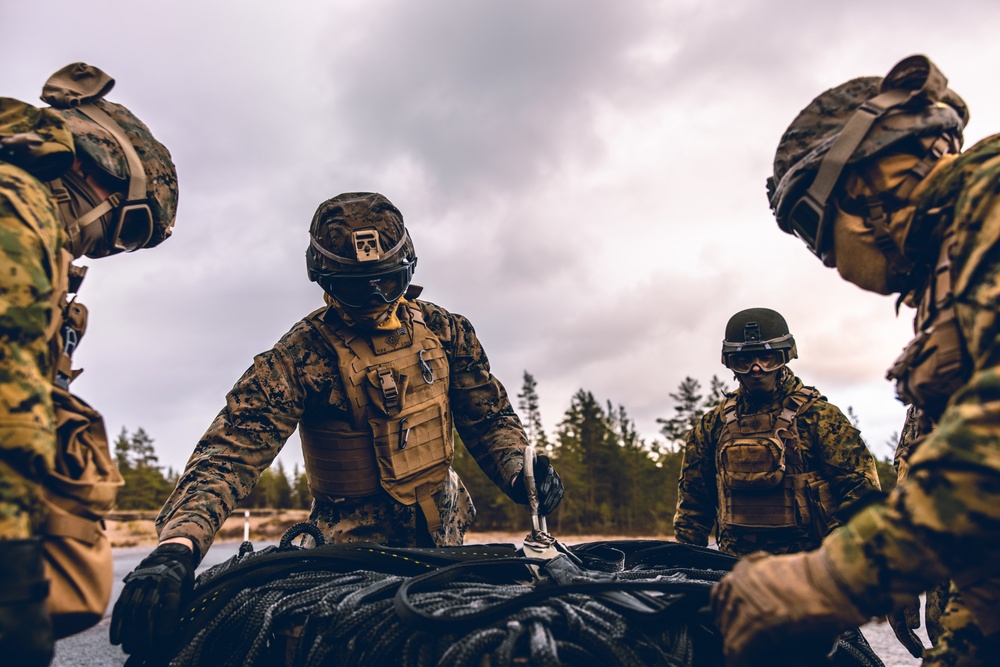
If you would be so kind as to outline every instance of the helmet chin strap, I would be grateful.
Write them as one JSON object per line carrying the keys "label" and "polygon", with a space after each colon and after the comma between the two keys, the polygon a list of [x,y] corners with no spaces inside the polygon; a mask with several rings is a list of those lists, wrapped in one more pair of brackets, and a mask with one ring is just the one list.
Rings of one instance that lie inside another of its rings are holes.
{"label": "helmet chin strap", "polygon": [[49,182],[50,189],[57,200],[60,213],[69,242],[69,249],[76,259],[97,250],[106,250],[100,247],[104,242],[104,231],[109,221],[108,217],[120,200],[120,196],[116,193],[103,200],[94,190],[84,177],[72,169],[65,173],[62,177]]}

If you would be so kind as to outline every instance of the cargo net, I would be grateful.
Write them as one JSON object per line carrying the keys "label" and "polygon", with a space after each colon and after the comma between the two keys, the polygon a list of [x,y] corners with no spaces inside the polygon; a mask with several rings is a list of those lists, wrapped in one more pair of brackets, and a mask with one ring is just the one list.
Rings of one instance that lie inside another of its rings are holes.
{"label": "cargo net", "polygon": [[[730,569],[736,560],[712,550],[664,541],[644,540],[604,541],[566,547],[556,543],[557,556],[530,559],[512,545],[476,545],[438,549],[397,549],[362,543],[297,548],[290,543],[300,532],[311,532],[322,542],[316,528],[303,523],[287,532],[280,545],[256,552],[245,542],[238,555],[199,576],[193,603],[181,620],[173,650],[156,657],[131,657],[126,666],[179,665],[245,666],[256,665],[472,666],[541,665],[723,667],[720,639],[708,609],[710,587]],[[833,651],[825,662],[836,667],[883,667],[859,631],[842,634],[835,645],[823,647],[820,655]]]}

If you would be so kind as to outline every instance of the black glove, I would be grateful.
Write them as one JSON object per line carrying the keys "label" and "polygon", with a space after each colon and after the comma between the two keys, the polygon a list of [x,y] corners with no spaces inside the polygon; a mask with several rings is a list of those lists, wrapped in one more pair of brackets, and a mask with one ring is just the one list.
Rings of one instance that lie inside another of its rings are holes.
{"label": "black glove", "polygon": [[110,629],[110,642],[116,645],[121,644],[124,651],[130,654],[150,653],[158,649],[174,632],[182,607],[190,600],[196,566],[194,553],[185,544],[167,543],[159,546],[139,564],[137,568],[124,579],[125,586],[114,607]]}
{"label": "black glove", "polygon": [[[557,508],[564,495],[564,489],[561,479],[551,463],[549,457],[543,455],[535,457],[534,466],[534,476],[539,502],[539,514],[546,517]],[[528,504],[527,492],[524,482],[523,471],[514,480],[512,484],[512,498],[519,504]]]}
{"label": "black glove", "polygon": [[887,620],[899,642],[905,647],[914,658],[921,658],[924,647],[921,640],[916,634],[914,630],[920,627],[919,604],[919,599],[915,599],[903,607],[887,615]]}
{"label": "black glove", "polygon": [[54,653],[54,639],[52,625],[45,601],[48,596],[48,582],[44,576],[42,543],[39,538],[16,540],[0,540],[0,654],[3,664],[31,667],[49,665]]}

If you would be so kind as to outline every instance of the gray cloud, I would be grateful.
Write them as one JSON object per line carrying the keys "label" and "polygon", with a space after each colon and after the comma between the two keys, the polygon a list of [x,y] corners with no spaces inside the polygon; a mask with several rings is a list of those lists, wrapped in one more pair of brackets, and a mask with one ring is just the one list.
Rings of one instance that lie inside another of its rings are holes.
{"label": "gray cloud", "polygon": [[416,281],[426,285],[426,298],[472,318],[498,375],[516,395],[525,368],[538,378],[546,424],[555,427],[576,388],[627,406],[646,438],[656,435],[655,417],[670,414],[670,393],[684,376],[728,378],[718,359],[721,331],[730,314],[749,305],[767,305],[785,312],[803,352],[794,369],[843,407],[853,403],[871,440],[881,446],[903,417],[881,375],[907,339],[908,318],[892,319],[892,301],[861,293],[818,264],[796,240],[776,232],[762,190],[777,140],[794,114],[819,92],[852,76],[883,72],[904,54],[926,51],[936,59],[973,108],[970,140],[987,133],[1000,101],[992,76],[1000,64],[993,32],[1000,8],[984,0],[963,5],[967,12],[942,12],[939,3],[916,0],[901,10],[888,4],[847,0],[830,9],[788,0],[745,2],[546,2],[470,3],[379,0],[361,3],[177,3],[123,8],[118,0],[80,3],[40,0],[1,7],[0,75],[7,94],[33,101],[48,74],[74,59],[99,64],[119,80],[112,97],[131,107],[171,149],[181,176],[180,214],[174,239],[155,251],[94,262],[81,299],[91,307],[91,329],[81,349],[78,391],[105,413],[111,430],[142,425],[155,437],[165,463],[179,467],[254,354],[267,348],[298,319],[320,304],[320,291],[306,280],[302,259],[308,222],[317,203],[340,191],[378,189],[402,208],[421,257]]}

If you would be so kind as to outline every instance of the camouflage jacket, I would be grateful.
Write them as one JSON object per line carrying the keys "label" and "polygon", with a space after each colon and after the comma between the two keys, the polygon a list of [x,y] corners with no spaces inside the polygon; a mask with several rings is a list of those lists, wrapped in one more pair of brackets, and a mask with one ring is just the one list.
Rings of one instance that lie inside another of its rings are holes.
{"label": "camouflage jacket", "polygon": [[[836,506],[823,509],[830,515],[879,488],[875,461],[859,434],[840,410],[821,397],[798,416],[797,425],[803,449],[803,461],[806,471],[817,471],[828,483]],[[715,453],[725,424],[720,405],[706,413],[688,435],[683,454],[674,529],[677,541],[705,546],[717,520],[719,492]],[[760,549],[774,553],[787,553],[815,548],[823,539],[807,527],[755,532],[720,528],[716,539],[722,552],[741,556]],[[736,393],[739,414],[777,412],[786,396],[802,387],[802,382],[789,371],[775,394],[760,400],[740,389]]]}
{"label": "camouflage jacket", "polygon": [[[885,502],[865,509],[824,541],[824,549],[863,612],[881,615],[943,579],[953,579],[971,606],[981,597],[979,609],[992,609],[990,631],[1000,631],[1000,590],[997,586],[996,554],[1000,552],[1000,195],[1000,134],[987,138],[932,175],[918,201],[915,217],[934,216],[957,234],[950,270],[957,320],[972,369],[965,383],[952,395],[936,427],[908,455],[909,470],[906,482],[897,487]],[[976,585],[993,581],[986,591]]]}
{"label": "camouflage jacket", "polygon": [[[0,260],[4,268],[0,275],[0,428],[0,539],[29,537],[39,519],[40,510],[34,491],[44,471],[51,469],[55,457],[56,440],[51,391],[51,364],[48,336],[54,317],[53,290],[60,277],[54,274],[57,258],[65,241],[56,203],[47,186],[21,167],[3,160],[17,157],[0,151]],[[10,98],[0,98],[0,138],[32,132],[43,141],[41,148],[48,151],[72,152],[72,139],[62,123],[52,114]]]}
{"label": "camouflage jacket", "polygon": [[[341,411],[348,420],[348,407],[335,352],[321,334],[304,319],[295,325],[272,349],[255,357],[254,362],[229,393],[225,405],[195,449],[175,489],[161,511],[156,523],[161,539],[182,536],[192,539],[204,555],[225,519],[254,486],[263,470],[268,467],[307,411],[316,409]],[[484,472],[505,492],[521,469],[526,438],[503,385],[491,374],[488,360],[469,320],[428,302],[416,301],[430,330],[440,339],[451,367],[448,399],[457,432]],[[314,500],[311,520],[319,525],[331,541],[375,541],[395,546],[412,546],[419,543],[414,507],[401,505],[384,493],[372,498],[348,499],[333,503]],[[467,492],[453,470],[436,498],[443,525],[433,542],[439,545],[460,544],[475,512]]]}

